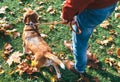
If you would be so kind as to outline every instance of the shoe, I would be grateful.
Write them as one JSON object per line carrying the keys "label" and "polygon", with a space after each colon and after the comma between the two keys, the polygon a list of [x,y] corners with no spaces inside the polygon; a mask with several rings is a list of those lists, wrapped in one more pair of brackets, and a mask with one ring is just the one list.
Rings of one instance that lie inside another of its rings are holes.
{"label": "shoe", "polygon": [[73,51],[72,46],[72,42],[71,41],[65,40],[64,42],[64,46],[70,50]]}
{"label": "shoe", "polygon": [[69,60],[65,60],[65,65],[67,69],[78,75],[80,75],[80,73],[75,69],[74,64],[75,66],[74,62],[73,62]]}
{"label": "shoe", "polygon": [[74,62],[73,62],[69,60],[65,60],[65,65],[67,69],[78,75],[79,79],[78,78],[77,82],[89,82],[89,78],[87,76],[86,72],[82,73],[78,72],[74,67]]}
{"label": "shoe", "polygon": [[88,77],[86,72],[82,73],[80,73],[79,78],[77,81],[78,82],[90,82],[89,78]]}

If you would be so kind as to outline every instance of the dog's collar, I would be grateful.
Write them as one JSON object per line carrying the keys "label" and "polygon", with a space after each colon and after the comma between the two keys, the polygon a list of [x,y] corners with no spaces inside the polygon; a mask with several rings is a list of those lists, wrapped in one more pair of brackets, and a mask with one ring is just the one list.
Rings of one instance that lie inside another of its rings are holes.
{"label": "dog's collar", "polygon": [[33,25],[38,25],[38,23],[37,23],[29,22],[31,23],[27,23],[24,25],[35,26]]}

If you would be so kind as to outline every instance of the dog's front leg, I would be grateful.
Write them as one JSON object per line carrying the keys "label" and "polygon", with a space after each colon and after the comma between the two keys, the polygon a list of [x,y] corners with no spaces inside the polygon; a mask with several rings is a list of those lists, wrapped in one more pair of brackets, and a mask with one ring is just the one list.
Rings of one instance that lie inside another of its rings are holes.
{"label": "dog's front leg", "polygon": [[22,47],[23,45],[23,54],[26,54],[25,44],[24,41]]}
{"label": "dog's front leg", "polygon": [[58,80],[59,79],[61,78],[61,74],[59,69],[57,65],[57,63],[56,65],[53,61],[51,65],[55,68],[55,69],[57,76]]}

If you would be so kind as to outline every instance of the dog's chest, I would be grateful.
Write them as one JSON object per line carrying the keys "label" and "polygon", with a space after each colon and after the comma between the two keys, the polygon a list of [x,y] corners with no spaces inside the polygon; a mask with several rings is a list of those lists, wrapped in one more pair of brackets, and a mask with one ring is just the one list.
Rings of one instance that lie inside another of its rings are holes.
{"label": "dog's chest", "polygon": [[37,37],[32,37],[34,38],[27,37],[26,40],[26,42],[28,42],[35,45],[39,45],[42,44],[40,39]]}

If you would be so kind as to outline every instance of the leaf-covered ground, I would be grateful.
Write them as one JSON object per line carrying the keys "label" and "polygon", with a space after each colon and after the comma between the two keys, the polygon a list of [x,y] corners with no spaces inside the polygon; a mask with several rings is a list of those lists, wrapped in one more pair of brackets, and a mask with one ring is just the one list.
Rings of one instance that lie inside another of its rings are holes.
{"label": "leaf-covered ground", "polygon": [[[32,73],[32,71],[30,65],[31,61],[29,61],[30,57],[22,54],[22,40],[21,35],[22,37],[23,28],[25,24],[22,22],[23,18],[23,12],[24,14],[23,8],[28,7],[32,8],[34,10],[38,13],[39,17],[40,27],[39,25],[40,32],[46,35],[44,39],[49,45],[52,49],[55,54],[62,60],[69,59],[73,61],[74,61],[73,55],[72,52],[64,47],[64,40],[71,40],[71,31],[69,27],[69,26],[59,24],[57,25],[42,25],[42,23],[57,21],[60,21],[60,16],[63,0],[0,0],[0,82],[51,82],[55,82],[56,78],[56,74],[53,68],[51,66],[49,69],[49,67],[41,69],[39,73]],[[112,15],[95,29],[89,41],[89,50],[92,54],[93,55],[89,55],[89,59],[88,64],[86,69],[87,75],[86,81],[84,82],[119,82],[120,78],[120,6],[119,3]],[[60,68],[62,75],[62,79],[59,81],[64,82],[76,82],[79,78],[77,75],[68,70],[64,70]],[[22,60],[26,61],[27,59],[27,64],[22,62],[23,63],[18,66],[18,65]]]}

